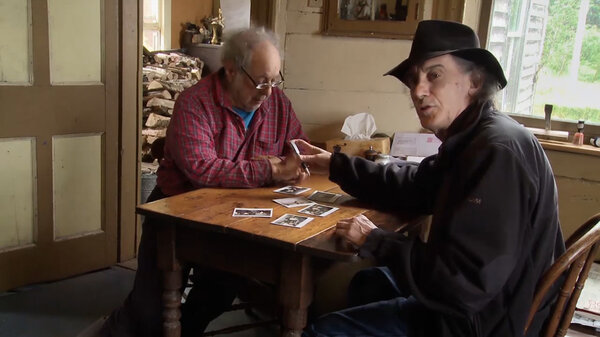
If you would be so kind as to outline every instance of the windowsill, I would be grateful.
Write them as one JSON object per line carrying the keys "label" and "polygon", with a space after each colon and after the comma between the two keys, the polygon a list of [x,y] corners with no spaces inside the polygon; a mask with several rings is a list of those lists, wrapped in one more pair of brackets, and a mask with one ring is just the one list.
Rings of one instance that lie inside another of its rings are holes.
{"label": "windowsill", "polygon": [[[528,116],[522,115],[510,114],[508,115],[519,123],[527,127],[533,128],[544,129],[545,127],[545,122],[543,118],[536,116]],[[558,120],[552,119],[551,130],[566,131],[572,136],[573,133],[577,131],[576,121]],[[585,126],[584,131],[586,138],[596,136],[600,136],[600,125],[597,123],[586,123]]]}
{"label": "windowsill", "polygon": [[571,143],[560,141],[543,139],[539,139],[540,143],[545,150],[551,150],[563,152],[575,153],[594,156],[600,157],[600,148],[589,145],[583,145],[579,146]]}
{"label": "windowsill", "polygon": [[[541,130],[537,132],[532,131],[536,136],[542,145],[544,149],[595,156],[600,157],[600,148],[589,145],[589,138],[600,135],[600,125],[596,124],[586,124],[584,132],[585,134],[584,145],[578,146],[571,143],[572,137],[572,132],[564,131],[559,130],[576,130],[576,123],[572,121],[552,120],[552,129],[548,135],[543,134],[545,124],[544,119],[538,117],[517,115],[509,115],[518,122],[522,124],[529,129]],[[563,139],[566,132],[568,136],[567,140]],[[556,135],[552,133],[556,128]]]}

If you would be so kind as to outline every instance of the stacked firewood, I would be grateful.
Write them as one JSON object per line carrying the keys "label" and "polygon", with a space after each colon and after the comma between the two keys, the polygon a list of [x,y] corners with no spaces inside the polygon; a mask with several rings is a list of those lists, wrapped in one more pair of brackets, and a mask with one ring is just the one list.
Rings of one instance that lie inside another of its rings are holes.
{"label": "stacked firewood", "polygon": [[166,136],[166,130],[173,112],[175,101],[182,91],[198,82],[201,77],[203,62],[198,58],[177,52],[158,52],[150,53],[145,50],[143,61],[143,103],[142,162],[151,162],[158,158],[151,153],[152,145],[156,140]]}

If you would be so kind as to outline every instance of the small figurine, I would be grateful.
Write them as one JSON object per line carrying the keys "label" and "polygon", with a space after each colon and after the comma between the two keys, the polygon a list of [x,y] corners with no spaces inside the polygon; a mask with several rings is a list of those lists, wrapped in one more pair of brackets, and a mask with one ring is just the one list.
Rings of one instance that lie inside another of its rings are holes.
{"label": "small figurine", "polygon": [[218,17],[211,19],[210,23],[212,32],[212,36],[210,42],[212,44],[221,44],[222,42],[222,38],[224,26],[224,19],[222,15],[222,11],[219,7],[218,13]]}

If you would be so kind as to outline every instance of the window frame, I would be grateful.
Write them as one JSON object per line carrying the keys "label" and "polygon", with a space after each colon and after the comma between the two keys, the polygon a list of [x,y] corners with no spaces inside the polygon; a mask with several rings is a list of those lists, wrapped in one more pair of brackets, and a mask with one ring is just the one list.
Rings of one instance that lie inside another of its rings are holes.
{"label": "window frame", "polygon": [[[481,0],[481,5],[480,9],[479,22],[477,33],[479,37],[481,46],[483,47],[487,46],[487,42],[492,11],[493,4],[494,0]],[[530,115],[514,114],[509,112],[507,114],[522,124],[527,127],[539,128],[543,129],[545,125],[545,121],[543,117]],[[572,135],[577,131],[577,121],[564,120],[552,118],[552,130],[569,131],[569,141],[572,141]],[[584,130],[585,140],[585,144],[589,144],[589,137],[600,137],[600,123],[586,122]]]}
{"label": "window frame", "polygon": [[171,0],[158,0],[158,23],[147,23],[143,22],[143,16],[142,19],[142,34],[147,30],[151,30],[158,31],[160,36],[159,48],[156,50],[166,50],[171,49]]}

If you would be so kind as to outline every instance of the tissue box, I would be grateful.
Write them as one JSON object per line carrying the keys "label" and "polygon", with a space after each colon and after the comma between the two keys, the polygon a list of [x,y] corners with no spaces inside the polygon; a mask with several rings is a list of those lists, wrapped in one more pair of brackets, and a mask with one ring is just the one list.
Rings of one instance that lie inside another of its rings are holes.
{"label": "tissue box", "polygon": [[334,146],[338,144],[341,148],[340,152],[344,153],[348,155],[364,157],[365,151],[369,149],[372,146],[374,150],[379,152],[383,154],[388,154],[390,150],[390,137],[378,137],[376,138],[367,139],[359,140],[348,140],[339,138],[327,140],[325,144],[327,151],[332,152],[334,151]]}

